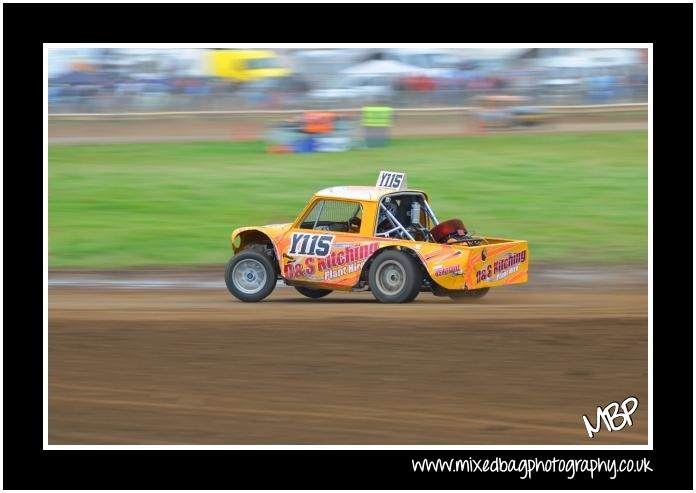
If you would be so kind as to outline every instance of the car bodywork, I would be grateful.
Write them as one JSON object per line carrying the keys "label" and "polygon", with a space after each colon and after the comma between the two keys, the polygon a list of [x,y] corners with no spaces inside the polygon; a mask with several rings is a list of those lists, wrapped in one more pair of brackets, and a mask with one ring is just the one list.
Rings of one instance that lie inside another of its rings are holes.
{"label": "car bodywork", "polygon": [[[293,223],[237,228],[231,235],[233,251],[237,253],[253,244],[263,244],[273,249],[279,277],[290,285],[344,291],[368,289],[366,272],[372,260],[384,249],[394,249],[404,251],[416,258],[423,269],[426,289],[435,293],[464,290],[471,290],[523,283],[528,280],[529,255],[527,241],[492,237],[471,237],[467,242],[439,243],[430,238],[422,240],[411,239],[409,233],[388,236],[377,232],[383,202],[386,198],[411,196],[424,205],[419,219],[427,231],[437,225],[438,221],[428,203],[428,196],[424,191],[400,188],[349,186],[342,186],[324,189],[316,193]],[[361,222],[349,231],[333,231],[309,227],[305,219],[310,211],[326,200],[344,202],[361,210]]]}

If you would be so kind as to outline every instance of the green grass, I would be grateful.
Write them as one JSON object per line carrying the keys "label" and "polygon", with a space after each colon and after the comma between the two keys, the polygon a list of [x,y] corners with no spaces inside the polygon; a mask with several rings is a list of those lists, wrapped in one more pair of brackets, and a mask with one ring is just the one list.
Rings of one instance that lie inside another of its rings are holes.
{"label": "green grass", "polygon": [[409,186],[427,191],[438,219],[459,218],[477,234],[529,240],[534,261],[593,262],[641,262],[647,259],[647,134],[643,132],[539,135],[495,135],[479,137],[400,139],[385,148],[336,153],[296,154],[290,155],[266,154],[262,143],[183,143],[49,146],[49,267],[106,267],[211,264],[224,263],[230,255],[229,232],[239,226],[292,221],[316,189],[343,184],[374,184],[380,169],[407,171]]}

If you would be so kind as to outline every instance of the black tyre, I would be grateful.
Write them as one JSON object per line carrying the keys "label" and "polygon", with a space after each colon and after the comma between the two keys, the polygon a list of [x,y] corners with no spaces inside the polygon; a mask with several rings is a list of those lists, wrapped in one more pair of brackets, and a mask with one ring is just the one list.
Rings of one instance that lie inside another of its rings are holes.
{"label": "black tyre", "polygon": [[268,256],[255,250],[244,250],[230,259],[226,266],[225,273],[225,282],[230,293],[240,300],[246,302],[257,302],[267,297],[272,292],[276,285],[276,270]]}
{"label": "black tyre", "polygon": [[377,300],[384,303],[404,303],[412,301],[419,294],[423,279],[423,276],[414,258],[404,252],[393,250],[387,250],[380,254],[374,261],[370,267],[369,274],[369,283],[371,291]]}
{"label": "black tyre", "polygon": [[295,286],[295,289],[301,294],[309,298],[318,299],[326,296],[332,292],[332,290],[312,288],[300,286]]}
{"label": "black tyre", "polygon": [[455,301],[464,303],[469,302],[473,302],[480,299],[487,294],[490,288],[481,288],[479,289],[467,290],[459,291],[455,291],[449,294],[450,298]]}

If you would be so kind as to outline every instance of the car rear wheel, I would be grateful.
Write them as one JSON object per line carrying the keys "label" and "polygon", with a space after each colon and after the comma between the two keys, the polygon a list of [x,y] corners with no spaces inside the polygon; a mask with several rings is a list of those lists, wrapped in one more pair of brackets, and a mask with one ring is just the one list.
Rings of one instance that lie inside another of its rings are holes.
{"label": "car rear wheel", "polygon": [[302,286],[295,286],[295,289],[301,294],[306,297],[314,299],[318,299],[326,296],[332,292],[332,290],[325,289],[311,288],[306,287]]}
{"label": "car rear wheel", "polygon": [[453,300],[457,302],[463,302],[463,303],[476,301],[476,300],[480,299],[487,294],[490,288],[481,288],[479,289],[456,291],[449,294],[449,297]]}
{"label": "car rear wheel", "polygon": [[374,261],[369,270],[369,283],[371,291],[377,300],[384,303],[404,303],[412,301],[419,294],[422,283],[422,275],[415,260],[407,254],[401,251],[387,250],[379,255]]}
{"label": "car rear wheel", "polygon": [[274,290],[276,283],[276,271],[268,256],[255,250],[245,250],[234,256],[227,264],[225,271],[225,282],[230,293],[238,299],[245,302],[257,302],[267,297]]}

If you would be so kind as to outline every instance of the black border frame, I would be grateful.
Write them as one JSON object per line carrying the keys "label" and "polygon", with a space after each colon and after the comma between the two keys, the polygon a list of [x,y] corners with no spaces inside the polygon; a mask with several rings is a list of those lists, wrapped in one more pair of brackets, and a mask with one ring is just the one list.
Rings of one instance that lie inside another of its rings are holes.
{"label": "black border frame", "polygon": [[[619,42],[654,43],[654,224],[667,224],[675,214],[683,229],[690,217],[688,205],[677,202],[692,195],[688,189],[692,170],[692,120],[687,108],[692,107],[693,4],[300,4],[4,4],[5,113],[14,123],[5,127],[5,229],[9,232],[6,243],[4,361],[4,486],[11,489],[296,489],[396,489],[531,489],[615,489],[692,489],[692,409],[693,331],[670,327],[685,318],[684,307],[692,307],[692,285],[675,286],[674,278],[689,279],[693,263],[674,258],[674,247],[655,249],[654,286],[669,286],[654,292],[654,451],[373,451],[346,450],[334,451],[188,451],[184,450],[146,451],[42,451],[42,312],[35,304],[39,291],[43,238],[37,224],[42,210],[42,146],[43,102],[35,95],[43,90],[40,58],[44,42],[357,42],[422,42],[490,43]],[[591,479],[585,474],[568,481],[563,474],[537,474],[530,480],[520,480],[517,474],[413,473],[410,459],[493,458],[649,458],[653,472],[646,474],[625,474],[612,481],[606,474]],[[242,16],[264,19],[264,30],[255,23],[233,22]],[[665,234],[666,225],[655,231]]]}

